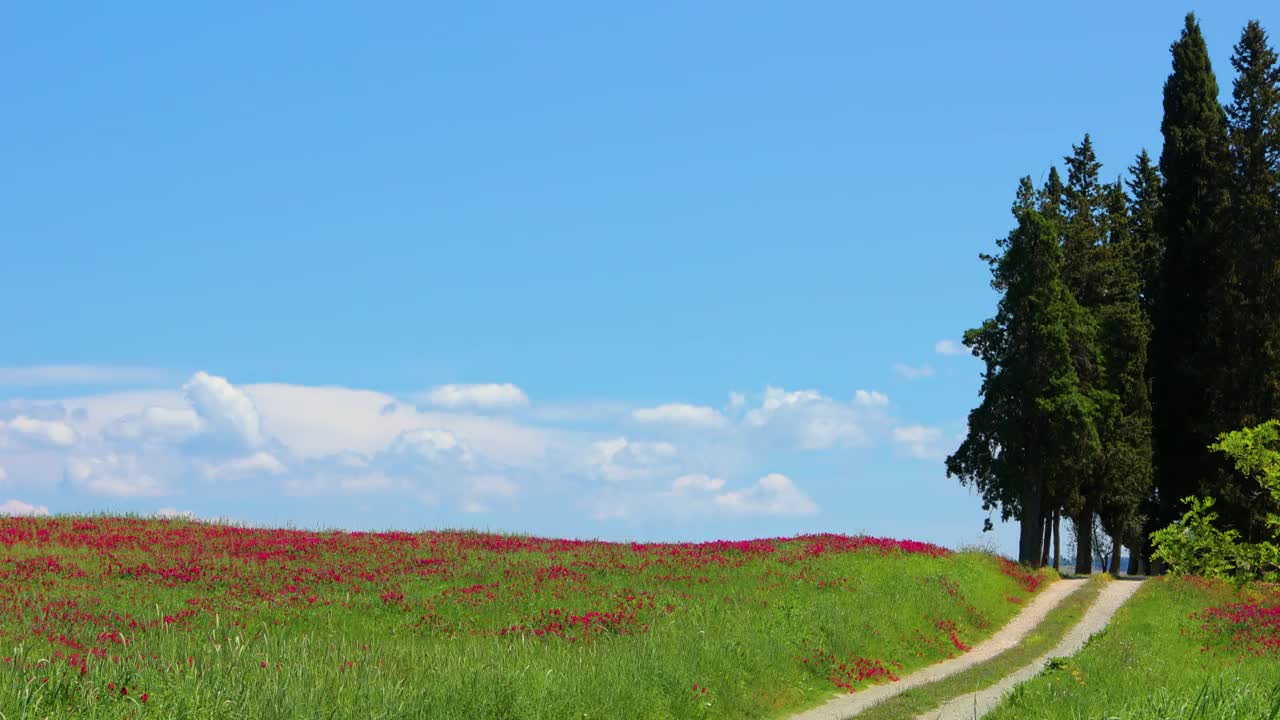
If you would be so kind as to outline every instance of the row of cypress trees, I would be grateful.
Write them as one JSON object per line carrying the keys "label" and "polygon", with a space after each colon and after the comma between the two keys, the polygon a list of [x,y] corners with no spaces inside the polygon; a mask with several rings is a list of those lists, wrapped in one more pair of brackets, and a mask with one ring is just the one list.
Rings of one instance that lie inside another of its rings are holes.
{"label": "row of cypress trees", "polygon": [[1061,516],[1069,516],[1077,530],[1076,572],[1092,571],[1094,518],[1111,537],[1117,564],[1121,545],[1131,548],[1130,572],[1143,570],[1147,535],[1180,516],[1182,498],[1198,493],[1217,497],[1224,522],[1254,540],[1264,529],[1269,500],[1206,448],[1219,433],[1280,416],[1280,65],[1259,22],[1245,26],[1231,60],[1236,73],[1231,102],[1224,108],[1198,21],[1189,13],[1180,38],[1172,46],[1172,71],[1164,87],[1163,147],[1157,166],[1144,149],[1122,179],[1105,183],[1088,133],[1065,159],[1066,180],[1053,167],[1041,188],[1022,177],[1012,207],[1017,226],[986,256],[1000,300],[995,315],[965,334],[965,343],[985,364],[978,406],[970,412],[968,436],[946,462],[948,474],[977,489],[987,511],[1020,521],[1019,561],[1034,564],[1058,563]]}

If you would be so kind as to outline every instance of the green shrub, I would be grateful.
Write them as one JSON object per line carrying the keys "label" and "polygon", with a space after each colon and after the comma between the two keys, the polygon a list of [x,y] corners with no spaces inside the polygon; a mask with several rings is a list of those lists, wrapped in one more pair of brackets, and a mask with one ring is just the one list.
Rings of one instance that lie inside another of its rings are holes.
{"label": "green shrub", "polygon": [[[1267,520],[1273,538],[1256,543],[1242,542],[1236,530],[1220,530],[1216,525],[1217,513],[1212,511],[1214,499],[1191,496],[1182,500],[1189,507],[1180,520],[1152,534],[1153,558],[1165,561],[1171,574],[1230,579],[1240,582],[1257,579],[1280,580],[1280,514],[1270,513]],[[1209,449],[1226,454],[1239,472],[1258,481],[1270,495],[1273,503],[1280,505],[1280,449],[1280,421],[1272,420],[1257,426],[1221,434]]]}

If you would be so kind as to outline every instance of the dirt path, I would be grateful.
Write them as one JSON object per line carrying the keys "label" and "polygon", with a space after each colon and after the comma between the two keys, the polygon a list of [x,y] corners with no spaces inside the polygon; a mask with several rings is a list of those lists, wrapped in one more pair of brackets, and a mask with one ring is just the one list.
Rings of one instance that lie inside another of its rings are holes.
{"label": "dirt path", "polygon": [[1141,585],[1143,581],[1126,579],[1113,582],[1104,588],[1078,624],[1072,628],[1057,646],[1032,662],[990,687],[949,700],[941,706],[919,716],[916,720],[972,720],[984,716],[996,707],[1013,687],[1030,679],[1040,672],[1049,658],[1071,656],[1080,650],[1090,637],[1105,627],[1115,613]]}
{"label": "dirt path", "polygon": [[[870,707],[909,689],[940,680],[984,662],[1017,644],[1042,621],[1049,611],[1069,595],[1082,587],[1086,581],[1082,579],[1066,579],[1057,581],[1046,588],[1020,613],[990,638],[980,643],[963,655],[923,668],[904,677],[897,682],[874,686],[851,694],[841,694],[819,707],[792,716],[787,720],[845,720]],[[1115,583],[1120,586],[1137,583]]]}

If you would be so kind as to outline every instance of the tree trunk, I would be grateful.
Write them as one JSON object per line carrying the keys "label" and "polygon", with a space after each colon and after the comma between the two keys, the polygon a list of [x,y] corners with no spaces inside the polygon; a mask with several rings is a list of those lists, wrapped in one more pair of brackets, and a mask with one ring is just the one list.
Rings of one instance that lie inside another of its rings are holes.
{"label": "tree trunk", "polygon": [[1112,548],[1110,570],[1112,576],[1118,577],[1120,572],[1121,552],[1121,544],[1119,535],[1117,534],[1112,536]]}
{"label": "tree trunk", "polygon": [[1075,573],[1079,575],[1091,575],[1093,566],[1092,549],[1092,529],[1093,513],[1087,502],[1085,506],[1075,517],[1077,548],[1077,552]]}
{"label": "tree trunk", "polygon": [[1038,473],[1029,470],[1023,478],[1022,509],[1020,521],[1019,563],[1031,565],[1037,564],[1041,556],[1040,547],[1041,537],[1041,488]]}
{"label": "tree trunk", "polygon": [[1044,567],[1048,566],[1050,549],[1052,513],[1043,513],[1043,533],[1039,566]]}
{"label": "tree trunk", "polygon": [[1060,509],[1055,509],[1053,513],[1053,570],[1060,571]]}

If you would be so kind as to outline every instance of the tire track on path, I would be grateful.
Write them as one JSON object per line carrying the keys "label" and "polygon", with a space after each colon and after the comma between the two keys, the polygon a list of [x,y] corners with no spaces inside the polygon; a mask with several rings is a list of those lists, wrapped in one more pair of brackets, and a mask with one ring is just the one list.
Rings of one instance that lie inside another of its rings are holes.
{"label": "tire track on path", "polygon": [[[875,705],[910,689],[946,678],[988,660],[1013,647],[1034,630],[1051,610],[1056,607],[1068,596],[1083,587],[1087,579],[1064,579],[1053,583],[1036,596],[1028,606],[991,637],[975,646],[967,653],[921,669],[903,677],[899,681],[874,686],[849,694],[841,694],[822,705],[791,716],[786,720],[846,720]],[[1082,626],[1090,617],[1086,614]]]}
{"label": "tire track on path", "polygon": [[951,699],[940,706],[918,716],[915,720],[971,720],[982,717],[997,707],[1015,686],[1030,679],[1039,673],[1050,658],[1071,656],[1078,652],[1091,636],[1105,628],[1114,614],[1137,590],[1142,584],[1142,580],[1115,580],[1105,587],[1083,617],[1056,646],[1037,659],[987,688]]}

